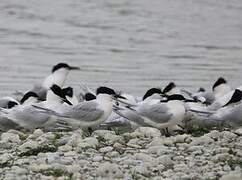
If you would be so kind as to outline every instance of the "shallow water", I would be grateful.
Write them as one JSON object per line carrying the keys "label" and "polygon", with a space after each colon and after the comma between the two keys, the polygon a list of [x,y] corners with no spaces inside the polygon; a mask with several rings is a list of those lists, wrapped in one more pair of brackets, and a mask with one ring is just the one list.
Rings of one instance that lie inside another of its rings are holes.
{"label": "shallow water", "polygon": [[82,67],[82,71],[71,73],[69,77],[72,81],[67,83],[76,87],[81,82],[93,88],[103,84],[136,94],[141,94],[148,88],[152,86],[163,86],[170,81],[175,81],[178,85],[192,89],[202,86],[210,88],[214,80],[221,76],[225,76],[233,86],[241,85],[242,71],[242,0],[184,0],[180,1],[170,0],[151,1],[147,0],[120,0],[116,1],[92,0],[81,1],[77,0],[43,0],[39,1],[33,0],[0,0],[0,74],[1,96],[9,94],[15,90],[25,91],[31,88],[34,83],[40,82],[50,71],[52,65],[62,61]]}

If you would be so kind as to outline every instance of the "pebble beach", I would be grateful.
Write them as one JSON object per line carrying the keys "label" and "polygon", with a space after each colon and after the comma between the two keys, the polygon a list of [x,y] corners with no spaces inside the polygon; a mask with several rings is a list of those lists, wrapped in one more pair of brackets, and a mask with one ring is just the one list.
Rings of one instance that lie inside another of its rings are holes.
{"label": "pebble beach", "polygon": [[96,130],[90,134],[80,129],[70,132],[43,132],[40,128],[31,133],[25,133],[14,130],[10,130],[1,134],[0,145],[0,179],[10,180],[17,179],[23,180],[32,179],[60,180],[69,179],[153,179],[166,179],[189,180],[202,179],[206,180],[210,179],[214,180],[218,179],[225,180],[242,180],[242,128],[235,130],[213,130],[198,136],[194,134],[181,134],[168,137],[163,136],[158,129],[147,127],[140,127],[134,131],[121,133],[109,130]]}

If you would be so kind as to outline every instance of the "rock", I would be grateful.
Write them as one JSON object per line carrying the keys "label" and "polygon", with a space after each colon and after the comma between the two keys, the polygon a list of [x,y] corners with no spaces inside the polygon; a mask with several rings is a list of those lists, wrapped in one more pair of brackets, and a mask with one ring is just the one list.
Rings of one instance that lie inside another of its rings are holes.
{"label": "rock", "polygon": [[30,154],[39,147],[39,143],[35,141],[31,140],[30,140],[26,142],[22,144],[22,145],[18,147],[18,152],[19,150],[20,154],[24,155],[30,153]]}
{"label": "rock", "polygon": [[18,167],[19,166],[12,166],[10,170],[10,171],[7,172],[4,179],[7,180],[19,179],[20,180],[25,180],[29,179],[27,177],[28,171],[26,169]]}
{"label": "rock", "polygon": [[190,143],[192,140],[190,135],[184,134],[182,135],[178,135],[173,137],[173,143]]}
{"label": "rock", "polygon": [[242,128],[240,128],[236,130],[235,131],[234,133],[240,136],[242,136]]}
{"label": "rock", "polygon": [[38,141],[39,144],[44,145],[53,144],[56,140],[56,135],[54,133],[50,132],[46,133],[45,133],[40,136],[35,140]]}
{"label": "rock", "polygon": [[222,180],[241,180],[242,178],[242,173],[240,172],[231,172],[228,174],[224,175],[219,179]]}
{"label": "rock", "polygon": [[101,156],[97,155],[99,156],[94,156],[93,159],[94,162],[99,162],[103,160],[103,156]]}
{"label": "rock", "polygon": [[119,179],[124,177],[123,173],[122,172],[117,165],[112,163],[106,162],[102,164],[101,163],[97,170],[97,175],[103,177],[108,178],[112,178],[112,179],[116,178],[120,178]]}
{"label": "rock", "polygon": [[12,163],[13,159],[13,156],[11,154],[5,153],[1,155],[0,156],[0,167],[5,168],[3,167],[10,166],[13,162]]}
{"label": "rock", "polygon": [[155,154],[159,156],[166,154],[171,154],[172,152],[172,150],[168,148],[169,147],[162,145],[158,145],[160,146],[152,146],[148,148],[148,153],[151,154]]}
{"label": "rock", "polygon": [[131,138],[127,144],[127,146],[138,149],[142,148],[140,139],[136,138],[132,139]]}
{"label": "rock", "polygon": [[212,157],[211,160],[216,163],[220,162],[224,162],[232,159],[232,156],[231,155],[227,153],[222,153],[224,154],[218,154]]}
{"label": "rock", "polygon": [[106,155],[107,157],[114,158],[119,156],[120,155],[119,152],[115,151],[110,151],[112,152],[108,152]]}
{"label": "rock", "polygon": [[192,142],[190,144],[191,146],[202,145],[206,145],[214,143],[214,140],[208,136],[205,135],[197,138],[194,138]]}
{"label": "rock", "polygon": [[93,136],[97,138],[101,140],[99,141],[105,141],[105,143],[110,144],[114,144],[116,142],[120,142],[124,139],[120,136],[116,135],[114,131],[104,130],[97,130],[93,132],[92,136]]}
{"label": "rock", "polygon": [[14,133],[6,132],[7,133],[2,133],[1,138],[2,141],[9,143],[15,143],[19,144],[21,141],[19,135]]}
{"label": "rock", "polygon": [[157,158],[157,160],[158,162],[168,168],[171,168],[173,165],[174,164],[173,161],[172,161],[170,156],[168,155],[164,155]]}
{"label": "rock", "polygon": [[59,146],[58,149],[58,151],[64,152],[68,152],[72,150],[72,147],[69,145],[62,145],[64,146]]}
{"label": "rock", "polygon": [[97,139],[94,137],[88,137],[80,141],[77,147],[78,150],[81,151],[84,149],[91,148],[96,148],[98,145],[99,144]]}
{"label": "rock", "polygon": [[151,140],[151,143],[147,145],[147,147],[156,146],[166,145],[167,146],[174,146],[174,144],[172,138],[166,138],[163,137],[159,138],[154,138],[152,142]]}
{"label": "rock", "polygon": [[77,130],[72,134],[67,143],[67,145],[74,147],[75,147],[80,143],[83,138],[82,139],[83,133],[84,132],[80,129],[78,130]]}
{"label": "rock", "polygon": [[132,171],[133,171],[133,174],[140,174],[147,177],[150,175],[150,172],[146,164],[142,163],[141,164],[134,167]]}
{"label": "rock", "polygon": [[99,151],[100,153],[104,153],[111,152],[113,149],[113,147],[109,146],[105,146],[107,147],[100,148]]}
{"label": "rock", "polygon": [[36,173],[41,173],[41,174],[50,176],[51,175],[55,177],[63,176],[64,177],[68,177],[73,173],[70,173],[68,172],[66,167],[63,165],[58,163],[54,163],[52,164],[34,164],[31,166],[31,170]]}
{"label": "rock", "polygon": [[34,140],[43,135],[44,133],[41,129],[37,129],[33,132],[34,133],[27,138],[29,139],[33,139]]}
{"label": "rock", "polygon": [[237,138],[237,135],[229,131],[225,131],[221,132],[221,134],[223,138],[223,141],[225,139],[230,142]]}
{"label": "rock", "polygon": [[216,130],[214,130],[212,131],[207,134],[205,134],[214,140],[218,140],[221,136],[220,132]]}
{"label": "rock", "polygon": [[135,159],[138,160],[142,161],[143,162],[153,162],[156,160],[154,158],[149,155],[142,153],[138,153],[136,154],[135,155]]}
{"label": "rock", "polygon": [[161,137],[161,133],[160,130],[156,129],[157,128],[147,127],[140,127],[134,131],[138,133],[143,137],[150,138],[152,138]]}

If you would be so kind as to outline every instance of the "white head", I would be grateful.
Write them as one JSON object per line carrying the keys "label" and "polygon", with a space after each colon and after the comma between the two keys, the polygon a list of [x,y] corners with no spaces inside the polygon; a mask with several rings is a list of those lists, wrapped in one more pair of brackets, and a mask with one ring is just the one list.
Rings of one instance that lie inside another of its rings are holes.
{"label": "white head", "polygon": [[99,87],[99,89],[98,87],[96,91],[97,97],[97,99],[100,99],[105,100],[103,99],[110,101],[112,101],[112,95],[115,95],[116,94],[114,90],[110,88],[106,87]]}
{"label": "white head", "polygon": [[52,74],[47,77],[44,81],[42,85],[44,87],[48,89],[54,84],[59,85],[57,86],[63,87],[65,81],[68,74],[71,70],[80,70],[80,68],[79,67],[69,66],[68,64],[64,63],[60,63],[56,65],[52,68]]}
{"label": "white head", "polygon": [[231,87],[227,84],[227,82],[224,78],[220,77],[214,84],[212,88],[216,99],[223,96],[229,92],[231,91]]}

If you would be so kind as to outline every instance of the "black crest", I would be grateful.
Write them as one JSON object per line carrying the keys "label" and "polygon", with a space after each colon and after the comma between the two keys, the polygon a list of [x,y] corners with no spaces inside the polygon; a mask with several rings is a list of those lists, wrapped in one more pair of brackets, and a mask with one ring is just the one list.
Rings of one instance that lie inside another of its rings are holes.
{"label": "black crest", "polygon": [[167,97],[168,102],[169,101],[172,100],[176,100],[185,101],[186,100],[183,95],[178,94],[174,94]]}
{"label": "black crest", "polygon": [[52,73],[62,68],[64,68],[69,69],[70,67],[68,64],[64,63],[60,63],[56,65],[55,65],[52,70]]}
{"label": "black crest", "polygon": [[18,103],[14,101],[9,101],[7,105],[7,108],[10,109],[15,106],[19,104]]}
{"label": "black crest", "polygon": [[50,89],[51,89],[53,93],[62,98],[65,98],[65,95],[63,91],[58,85],[54,84],[55,85],[52,85]]}
{"label": "black crest", "polygon": [[205,89],[202,87],[200,87],[197,92],[205,92]]}
{"label": "black crest", "polygon": [[226,84],[228,82],[222,77],[218,78],[218,79],[214,84],[212,88],[213,90],[218,86],[222,84]]}
{"label": "black crest", "polygon": [[158,94],[162,94],[162,93],[161,89],[157,88],[152,88],[148,90],[147,91],[143,97],[143,101],[144,100],[148,97],[149,97],[156,93]]}
{"label": "black crest", "polygon": [[63,88],[62,90],[65,95],[66,96],[73,97],[74,94],[73,89],[72,87],[66,87],[68,88]]}
{"label": "black crest", "polygon": [[52,90],[52,92],[61,98],[63,102],[65,102],[70,105],[72,105],[72,103],[66,99],[65,93],[63,91],[58,85],[54,84],[55,85],[52,85],[50,89]]}
{"label": "black crest", "polygon": [[64,68],[70,70],[78,70],[81,68],[73,66],[69,66],[68,64],[64,63],[60,63],[56,65],[52,68],[52,73],[53,73],[58,70],[62,68]]}
{"label": "black crest", "polygon": [[108,87],[99,87],[96,91],[97,96],[99,94],[104,94],[115,95],[116,94],[114,90]]}
{"label": "black crest", "polygon": [[21,104],[23,104],[28,98],[33,97],[38,98],[39,100],[39,96],[34,92],[30,91],[26,93],[20,101]]}
{"label": "black crest", "polygon": [[236,89],[233,94],[230,100],[228,100],[230,101],[226,103],[223,107],[224,107],[230,104],[235,103],[236,103],[242,100],[242,91],[241,91],[238,89]]}
{"label": "black crest", "polygon": [[96,96],[91,93],[86,93],[84,98],[86,101],[90,101],[96,99]]}
{"label": "black crest", "polygon": [[164,94],[168,92],[177,86],[175,84],[174,82],[170,82],[163,90],[163,92]]}

